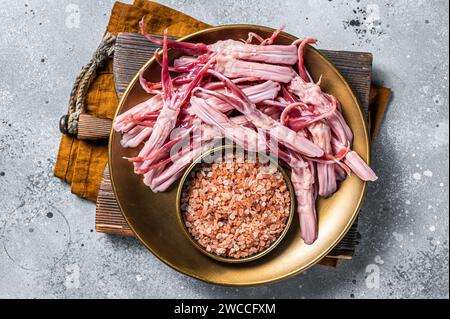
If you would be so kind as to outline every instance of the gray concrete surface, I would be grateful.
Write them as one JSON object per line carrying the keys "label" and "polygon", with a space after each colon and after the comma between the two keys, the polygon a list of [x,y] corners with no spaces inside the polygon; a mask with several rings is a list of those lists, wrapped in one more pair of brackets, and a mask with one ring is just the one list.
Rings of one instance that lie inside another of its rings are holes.
{"label": "gray concrete surface", "polygon": [[[318,37],[320,48],[369,51],[374,53],[375,81],[393,88],[395,94],[373,150],[373,166],[381,179],[371,184],[360,221],[361,243],[353,261],[343,262],[335,269],[317,266],[303,274],[279,283],[260,287],[239,289],[218,287],[196,281],[174,271],[160,262],[135,240],[93,233],[95,206],[71,194],[68,186],[51,175],[60,136],[57,121],[66,108],[72,81],[99,42],[113,4],[113,0],[24,0],[12,1],[0,0],[0,297],[5,298],[104,298],[157,298],[174,297],[215,298],[238,297],[335,298],[448,298],[449,196],[449,164],[448,25],[449,5],[447,0],[433,1],[318,0],[300,1],[255,0],[237,1],[224,0],[180,1],[160,1],[211,24],[248,22],[276,27],[285,22],[289,33]],[[80,28],[74,27],[77,21],[70,15],[79,10]]]}

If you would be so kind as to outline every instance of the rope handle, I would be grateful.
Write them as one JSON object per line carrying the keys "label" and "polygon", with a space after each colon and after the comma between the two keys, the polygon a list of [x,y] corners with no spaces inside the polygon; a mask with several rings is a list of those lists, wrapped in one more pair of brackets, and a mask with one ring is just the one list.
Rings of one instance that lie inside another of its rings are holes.
{"label": "rope handle", "polygon": [[72,135],[76,135],[78,132],[78,120],[85,109],[84,100],[92,79],[97,69],[98,69],[104,66],[105,61],[112,57],[114,52],[114,45],[117,37],[110,33],[106,33],[97,49],[94,53],[89,63],[83,66],[79,74],[75,80],[70,96],[68,110],[67,114],[61,117],[59,124],[60,130],[63,134]]}

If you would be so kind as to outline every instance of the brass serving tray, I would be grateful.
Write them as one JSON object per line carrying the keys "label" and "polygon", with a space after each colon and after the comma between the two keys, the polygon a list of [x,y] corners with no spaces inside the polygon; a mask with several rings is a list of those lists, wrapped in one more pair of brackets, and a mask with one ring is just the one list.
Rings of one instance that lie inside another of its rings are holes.
{"label": "brass serving tray", "polygon": [[[109,149],[109,165],[112,184],[117,200],[125,219],[137,237],[152,253],[169,266],[185,274],[203,281],[222,285],[243,286],[263,284],[281,280],[299,273],[309,268],[326,256],[339,242],[350,228],[356,218],[365,195],[366,184],[354,175],[346,179],[335,194],[331,198],[318,200],[319,239],[312,245],[306,245],[300,237],[298,218],[294,219],[289,231],[281,243],[267,255],[255,261],[243,264],[229,264],[213,260],[196,249],[180,230],[177,221],[176,207],[177,183],[166,192],[156,194],[143,184],[142,177],[133,173],[132,165],[122,158],[135,156],[139,150],[122,148],[120,144],[121,135],[113,131],[110,136]],[[322,89],[338,98],[343,108],[343,114],[354,134],[353,148],[365,160],[369,163],[370,151],[368,132],[358,99],[344,78],[329,60],[312,47],[307,46],[305,53],[305,63],[313,78],[317,79],[323,74]],[[256,32],[264,37],[269,37],[275,31],[271,28],[253,25],[226,25],[200,31],[183,38],[179,41],[212,43],[221,40],[246,38],[249,32]],[[140,86],[137,75],[131,82],[121,100],[116,115],[120,114],[149,97]],[[152,81],[160,81],[160,67],[152,58],[143,67],[145,77]],[[276,44],[288,44],[298,38],[286,33],[281,33],[277,39]],[[180,55],[171,49],[169,56],[172,60]]]}

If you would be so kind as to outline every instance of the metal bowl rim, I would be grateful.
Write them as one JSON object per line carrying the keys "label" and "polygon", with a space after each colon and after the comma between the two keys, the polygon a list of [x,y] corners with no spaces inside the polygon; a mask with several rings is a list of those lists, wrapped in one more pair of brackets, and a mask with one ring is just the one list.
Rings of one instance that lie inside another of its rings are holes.
{"label": "metal bowl rim", "polygon": [[205,157],[213,153],[230,149],[237,150],[241,150],[245,153],[255,153],[257,152],[248,151],[236,145],[223,145],[211,149],[203,153],[196,159],[190,165],[184,173],[178,187],[176,199],[176,211],[178,223],[183,233],[196,248],[209,257],[220,262],[233,263],[244,263],[256,260],[266,255],[277,247],[287,234],[292,223],[296,207],[296,202],[294,189],[291,181],[287,173],[277,160],[266,154],[262,153],[258,153],[258,155],[270,161],[282,175],[289,192],[290,200],[289,216],[287,221],[286,221],[284,230],[270,246],[264,250],[248,257],[237,259],[222,257],[206,251],[192,236],[186,228],[181,207],[181,196],[185,185],[188,180],[190,174],[202,161]]}

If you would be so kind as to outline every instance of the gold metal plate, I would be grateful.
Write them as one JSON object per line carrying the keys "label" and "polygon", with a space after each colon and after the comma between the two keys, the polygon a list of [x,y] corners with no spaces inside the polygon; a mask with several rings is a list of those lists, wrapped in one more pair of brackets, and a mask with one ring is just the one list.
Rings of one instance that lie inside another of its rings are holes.
{"label": "gold metal plate", "polygon": [[[331,198],[318,200],[319,238],[313,245],[306,245],[300,237],[298,218],[295,218],[285,238],[275,249],[265,256],[255,261],[242,264],[229,264],[213,260],[199,251],[192,245],[179,228],[176,211],[176,198],[178,182],[166,192],[156,194],[143,184],[142,177],[133,173],[132,165],[122,158],[136,156],[139,150],[122,148],[120,144],[121,135],[113,131],[110,136],[109,149],[109,164],[112,183],[117,200],[125,219],[139,240],[158,258],[173,268],[189,276],[208,282],[222,285],[243,286],[262,284],[277,281],[299,273],[307,269],[325,257],[342,238],[351,226],[357,216],[365,194],[366,184],[354,175],[346,179],[335,194]],[[368,163],[370,151],[368,132],[358,99],[346,81],[333,64],[315,49],[307,45],[305,52],[305,63],[313,78],[317,79],[323,74],[322,90],[333,95],[342,103],[344,117],[354,133],[353,149]],[[231,38],[237,40],[245,38],[249,32],[256,32],[265,38],[270,36],[274,30],[266,27],[251,25],[230,25],[211,28],[184,37],[181,41],[210,43]],[[137,75],[130,84],[120,102],[116,115],[124,112],[149,97],[140,86]],[[152,81],[160,81],[160,67],[152,58],[143,67],[145,77]],[[277,39],[276,44],[288,44],[297,38],[282,32]],[[178,57],[179,53],[169,50],[170,60]]]}

